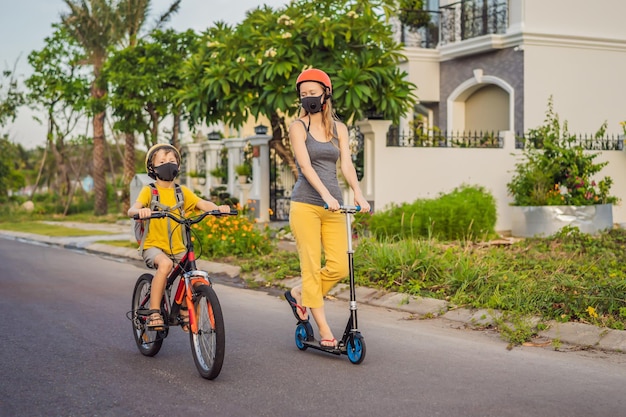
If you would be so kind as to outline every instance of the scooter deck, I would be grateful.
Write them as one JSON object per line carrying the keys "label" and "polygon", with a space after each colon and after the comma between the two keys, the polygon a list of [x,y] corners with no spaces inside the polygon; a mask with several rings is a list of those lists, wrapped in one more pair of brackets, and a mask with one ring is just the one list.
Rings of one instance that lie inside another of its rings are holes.
{"label": "scooter deck", "polygon": [[337,355],[340,355],[345,352],[345,348],[343,351],[340,346],[336,347],[328,347],[322,346],[318,340],[313,338],[312,340],[304,340],[303,343],[307,348],[311,348],[325,352]]}

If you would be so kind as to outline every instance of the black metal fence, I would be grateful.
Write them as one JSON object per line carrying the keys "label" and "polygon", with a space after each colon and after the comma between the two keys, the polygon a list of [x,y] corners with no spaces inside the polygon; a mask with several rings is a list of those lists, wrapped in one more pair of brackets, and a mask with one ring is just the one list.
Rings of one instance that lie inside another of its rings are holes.
{"label": "black metal fence", "polygon": [[[571,141],[565,141],[565,144],[572,147],[580,147],[585,150],[595,150],[618,151],[624,150],[624,139],[623,135],[609,134],[600,137],[596,135],[588,134],[580,134],[582,135],[573,136]],[[543,139],[522,134],[517,134],[515,140],[515,149],[524,149],[526,143],[530,142],[535,147],[541,149]]]}
{"label": "black metal fence", "polygon": [[468,132],[431,132],[427,134],[412,133],[406,134],[401,134],[397,128],[392,125],[387,134],[387,140],[386,142],[388,147],[425,147],[448,148],[503,148],[504,143],[503,138],[498,132],[484,132],[480,131]]}

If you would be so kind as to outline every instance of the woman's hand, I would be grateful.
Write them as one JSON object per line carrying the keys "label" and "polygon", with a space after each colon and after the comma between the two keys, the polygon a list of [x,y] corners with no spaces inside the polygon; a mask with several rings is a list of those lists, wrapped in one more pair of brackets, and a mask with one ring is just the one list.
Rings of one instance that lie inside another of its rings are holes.
{"label": "woman's hand", "polygon": [[361,197],[355,198],[355,205],[360,207],[360,212],[363,213],[369,213],[371,208],[370,209],[370,205],[368,202],[364,197],[360,196]]}
{"label": "woman's hand", "polygon": [[330,196],[324,199],[326,206],[327,210],[332,211],[337,211],[340,209],[340,205],[338,201],[334,197]]}

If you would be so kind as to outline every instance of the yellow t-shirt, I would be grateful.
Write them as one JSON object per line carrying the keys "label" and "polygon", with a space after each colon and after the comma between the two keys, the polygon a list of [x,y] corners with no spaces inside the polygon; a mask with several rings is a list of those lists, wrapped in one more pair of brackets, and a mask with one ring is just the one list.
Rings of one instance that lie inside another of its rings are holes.
{"label": "yellow t-shirt", "polygon": [[[185,251],[185,246],[183,242],[182,233],[183,226],[168,218],[150,219],[150,222],[144,245],[144,250],[151,247],[156,247],[162,250],[167,254],[177,254]],[[170,188],[163,188],[155,184],[159,194],[159,202],[165,206],[174,207],[177,203],[174,185]],[[200,198],[187,187],[181,186],[183,194],[184,208],[185,215],[189,216],[191,212],[195,209],[196,205]],[[137,199],[141,203],[143,207],[149,207],[152,199],[150,186],[144,186],[140,192]],[[178,210],[174,210],[174,214],[180,214]],[[168,232],[168,221],[170,226],[170,232]]]}

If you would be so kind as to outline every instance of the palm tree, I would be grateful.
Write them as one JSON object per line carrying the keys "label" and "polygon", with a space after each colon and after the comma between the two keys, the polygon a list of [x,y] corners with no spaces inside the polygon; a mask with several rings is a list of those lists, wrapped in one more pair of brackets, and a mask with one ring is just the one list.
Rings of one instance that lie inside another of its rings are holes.
{"label": "palm tree", "polygon": [[[106,112],[106,105],[104,101],[107,93],[107,86],[101,75],[102,69],[106,61],[108,48],[122,45],[126,40],[129,45],[135,42],[149,12],[150,0],[64,0],[70,11],[61,15],[62,23],[83,48],[87,56],[85,64],[93,66],[93,78],[90,91],[92,100],[93,124],[93,170],[95,201],[94,215],[105,215],[108,211],[106,193],[105,164],[105,134],[104,127]],[[132,150],[128,146],[130,139],[127,134],[125,152],[125,183],[127,175],[126,170],[131,170],[134,174],[134,135],[132,139]],[[176,0],[157,22],[157,27],[165,22],[171,15],[177,11],[181,0]],[[131,158],[132,164],[126,161]]]}
{"label": "palm tree", "polygon": [[[121,3],[120,11],[126,26],[126,34],[125,39],[128,47],[135,47],[150,9],[150,0],[126,0]],[[122,212],[125,213],[131,204],[130,199],[130,184],[135,174],[135,145],[136,139],[134,131],[123,132],[125,140],[124,157],[124,162],[123,185],[121,198],[122,202]],[[157,20],[155,26],[148,30],[148,33],[160,28],[164,23],[168,21],[171,16],[178,11],[180,4],[182,0],[175,0],[170,6],[167,11],[161,14]]]}

